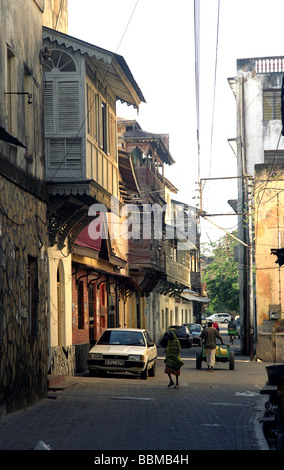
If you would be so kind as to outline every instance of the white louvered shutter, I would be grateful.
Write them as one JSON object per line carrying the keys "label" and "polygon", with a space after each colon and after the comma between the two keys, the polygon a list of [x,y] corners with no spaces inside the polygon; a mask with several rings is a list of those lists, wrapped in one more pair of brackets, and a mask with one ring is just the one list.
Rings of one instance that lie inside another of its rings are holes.
{"label": "white louvered shutter", "polygon": [[58,86],[58,129],[59,133],[73,132],[77,132],[79,129],[79,83],[70,81],[58,81],[57,88]]}
{"label": "white louvered shutter", "polygon": [[46,135],[50,134],[54,134],[55,130],[55,123],[54,102],[54,83],[51,81],[47,81],[49,82],[45,82],[44,91],[44,127],[45,133]]}
{"label": "white louvered shutter", "polygon": [[81,139],[66,139],[66,166],[74,168],[80,168],[81,166]]}
{"label": "white louvered shutter", "polygon": [[57,167],[62,166],[64,169],[65,165],[66,153],[65,139],[59,139],[53,138],[55,139],[50,139],[49,152],[49,161],[50,167]]}

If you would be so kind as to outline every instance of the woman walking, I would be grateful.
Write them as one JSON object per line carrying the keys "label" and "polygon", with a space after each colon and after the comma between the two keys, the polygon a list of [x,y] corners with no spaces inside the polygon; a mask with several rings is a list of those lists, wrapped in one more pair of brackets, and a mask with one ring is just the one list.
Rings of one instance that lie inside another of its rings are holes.
{"label": "woman walking", "polygon": [[[168,341],[166,349],[165,368],[165,373],[168,374],[170,381],[167,387],[177,389],[179,388],[179,381],[178,379],[180,375],[180,369],[184,364],[180,357],[180,352],[181,348],[180,343],[176,335],[173,331],[170,331],[168,335]],[[175,376],[175,382],[174,382],[171,375]]]}

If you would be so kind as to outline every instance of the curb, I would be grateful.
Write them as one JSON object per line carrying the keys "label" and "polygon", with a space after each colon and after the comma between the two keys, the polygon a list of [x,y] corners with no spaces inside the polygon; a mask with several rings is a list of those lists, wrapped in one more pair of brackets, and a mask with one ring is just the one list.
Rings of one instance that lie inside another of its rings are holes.
{"label": "curb", "polygon": [[251,416],[249,425],[254,439],[252,445],[256,450],[270,450],[269,446],[263,432],[263,425],[261,421],[264,416],[265,410],[265,404],[267,400],[267,397],[261,395],[257,402],[254,406],[254,411]]}

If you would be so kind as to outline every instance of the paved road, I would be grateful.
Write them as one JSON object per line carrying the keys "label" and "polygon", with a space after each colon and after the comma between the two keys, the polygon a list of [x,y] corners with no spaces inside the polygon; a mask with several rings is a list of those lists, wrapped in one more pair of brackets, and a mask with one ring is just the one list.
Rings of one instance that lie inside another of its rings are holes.
{"label": "paved road", "polygon": [[[259,419],[264,413],[264,398],[259,393],[266,381],[265,363],[253,362],[236,354],[234,371],[229,370],[228,364],[217,364],[214,373],[208,373],[204,365],[201,370],[197,370],[195,364],[196,346],[191,349],[182,349],[182,356],[185,362],[180,379],[181,388],[177,390],[167,388],[168,379],[164,372],[164,350],[160,347],[156,377],[143,381],[134,376],[116,375],[100,378],[92,378],[87,375],[66,378],[65,384],[50,392],[47,398],[31,408],[0,418],[0,450],[33,450],[40,440],[55,450],[90,450],[98,452],[112,450],[160,451],[237,450],[252,450],[269,449],[262,434]],[[237,353],[238,345],[233,346]]]}

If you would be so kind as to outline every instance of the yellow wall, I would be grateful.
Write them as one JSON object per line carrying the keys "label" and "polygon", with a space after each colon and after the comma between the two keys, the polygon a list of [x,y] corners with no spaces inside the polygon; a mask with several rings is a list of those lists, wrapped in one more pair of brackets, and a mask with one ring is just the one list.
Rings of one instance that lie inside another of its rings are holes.
{"label": "yellow wall", "polygon": [[68,0],[45,0],[45,7],[43,17],[43,25],[52,29],[60,31],[63,33],[68,34]]}
{"label": "yellow wall", "polygon": [[[258,329],[266,323],[270,327],[277,327],[277,323],[269,321],[269,305],[282,305],[281,310],[284,310],[284,282],[283,269],[276,264],[277,257],[271,254],[271,248],[284,248],[284,191],[283,170],[276,171],[271,173],[271,165],[258,165],[261,167],[256,174],[255,183],[255,256],[256,278],[256,305]],[[284,320],[283,312],[280,319]]]}
{"label": "yellow wall", "polygon": [[[60,342],[58,332],[60,326],[62,333],[62,344],[60,345],[64,347],[72,345],[72,288],[71,255],[67,256],[66,249],[62,250],[62,252],[55,246],[48,249],[49,265],[49,273],[50,313],[50,347],[58,346]],[[57,281],[57,271],[59,268],[61,283],[61,325],[59,325],[58,298]]]}

